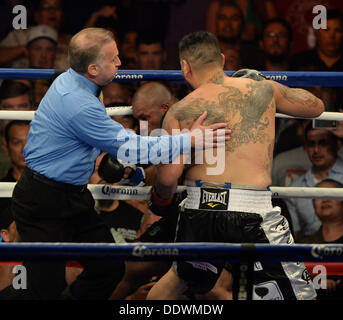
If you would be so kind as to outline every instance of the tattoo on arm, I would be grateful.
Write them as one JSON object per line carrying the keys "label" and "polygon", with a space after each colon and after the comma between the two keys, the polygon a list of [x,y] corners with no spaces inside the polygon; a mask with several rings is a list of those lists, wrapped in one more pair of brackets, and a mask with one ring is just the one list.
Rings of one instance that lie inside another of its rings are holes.
{"label": "tattoo on arm", "polygon": [[298,88],[289,88],[280,84],[277,83],[277,87],[282,96],[287,100],[292,103],[297,104],[302,104],[307,106],[311,108],[316,108],[318,105],[318,99],[313,94],[306,90]]}

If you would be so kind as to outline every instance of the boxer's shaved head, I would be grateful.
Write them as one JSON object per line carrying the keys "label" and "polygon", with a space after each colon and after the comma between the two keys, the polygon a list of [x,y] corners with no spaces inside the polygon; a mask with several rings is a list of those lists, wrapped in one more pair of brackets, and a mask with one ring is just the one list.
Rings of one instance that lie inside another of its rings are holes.
{"label": "boxer's shaved head", "polygon": [[140,87],[136,92],[133,97],[132,102],[132,106],[133,114],[135,118],[141,121],[148,121],[148,127],[149,135],[152,130],[157,129],[161,127],[161,121],[168,110],[172,104],[174,104],[177,100],[166,86],[160,83],[156,82],[148,82]]}
{"label": "boxer's shaved head", "polygon": [[220,47],[218,41],[215,36],[211,33],[206,31],[200,31],[198,32],[194,32],[187,35],[180,41],[179,46],[179,53],[180,61],[186,60],[189,63],[194,67],[200,67],[210,63],[215,63],[221,66],[222,60],[221,52]]}
{"label": "boxer's shaved head", "polygon": [[143,98],[148,100],[151,101],[151,105],[155,105],[154,104],[153,102],[157,102],[157,104],[161,104],[166,101],[170,102],[174,102],[174,98],[171,93],[169,89],[164,85],[160,83],[156,82],[150,82],[141,86],[136,92],[133,98],[133,103]]}
{"label": "boxer's shaved head", "polygon": [[89,65],[93,63],[99,63],[102,58],[101,48],[106,44],[115,40],[114,36],[112,32],[102,28],[87,28],[82,30],[73,36],[70,42],[69,47],[69,55],[70,67],[77,72],[82,74],[86,73]]}

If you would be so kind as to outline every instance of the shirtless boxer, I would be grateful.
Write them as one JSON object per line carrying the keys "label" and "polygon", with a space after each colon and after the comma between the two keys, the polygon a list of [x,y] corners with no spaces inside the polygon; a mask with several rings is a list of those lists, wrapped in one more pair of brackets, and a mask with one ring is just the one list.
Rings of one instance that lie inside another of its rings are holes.
{"label": "shirtless boxer", "polygon": [[[225,119],[232,132],[231,140],[226,145],[225,156],[219,159],[225,167],[223,173],[209,175],[207,171],[216,165],[203,162],[203,164],[193,163],[186,173],[187,186],[187,198],[180,206],[180,213],[176,242],[206,242],[290,244],[294,242],[286,220],[281,214],[279,207],[273,207],[271,201],[271,192],[267,189],[271,182],[271,168],[273,154],[276,112],[298,117],[318,117],[324,110],[323,102],[304,89],[292,89],[273,81],[263,79],[259,72],[249,71],[238,72],[238,78],[227,77],[223,71],[225,59],[221,52],[216,38],[208,32],[200,31],[185,36],[178,45],[182,71],[186,80],[195,90],[170,108],[163,122],[163,128],[170,132],[174,129],[190,128],[193,122],[205,109],[209,112],[206,121],[210,123]],[[147,299],[176,299],[187,289],[197,293],[208,292],[213,286],[223,268],[223,264],[183,261],[175,262],[173,266],[150,291]],[[264,299],[314,299],[316,294],[312,283],[301,278],[306,269],[303,263],[280,262],[272,266],[261,263],[254,273],[254,284],[253,299],[261,298],[256,293],[259,285],[270,289]],[[160,165],[151,198],[151,206],[159,207],[162,211],[170,202],[184,168],[182,157],[179,163]],[[247,73],[254,73],[257,81],[246,78]]]}

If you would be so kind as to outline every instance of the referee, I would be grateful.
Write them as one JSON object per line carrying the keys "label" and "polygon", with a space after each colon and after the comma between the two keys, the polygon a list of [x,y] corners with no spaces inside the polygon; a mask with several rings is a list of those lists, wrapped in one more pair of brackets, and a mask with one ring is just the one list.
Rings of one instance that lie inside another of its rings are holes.
{"label": "referee", "polygon": [[[70,68],[55,80],[42,100],[32,122],[24,152],[27,167],[13,191],[12,210],[19,234],[22,242],[68,242],[109,243],[114,241],[110,232],[94,211],[94,200],[87,187],[87,183],[94,170],[95,161],[102,150],[118,158],[123,157],[127,161],[126,153],[121,152],[123,146],[133,152],[132,161],[137,161],[137,154],[139,162],[155,162],[159,154],[168,154],[171,160],[181,153],[190,152],[193,142],[197,140],[189,134],[157,137],[141,137],[130,131],[125,131],[122,126],[108,116],[100,99],[101,88],[112,81],[120,65],[119,53],[112,33],[102,28],[89,28],[80,31],[71,39],[69,47]],[[65,281],[65,261],[23,261],[27,271],[27,289],[15,290],[11,285],[0,292],[0,299],[89,299],[96,300],[108,298],[124,274],[125,268],[123,261],[104,262],[80,261],[84,268],[82,274],[67,288]],[[207,128],[214,129],[224,127],[224,123],[206,127],[201,124],[206,115],[202,115],[192,129],[203,134]],[[156,149],[155,158],[142,150],[143,146],[146,150]],[[224,139],[228,140],[227,131]]]}

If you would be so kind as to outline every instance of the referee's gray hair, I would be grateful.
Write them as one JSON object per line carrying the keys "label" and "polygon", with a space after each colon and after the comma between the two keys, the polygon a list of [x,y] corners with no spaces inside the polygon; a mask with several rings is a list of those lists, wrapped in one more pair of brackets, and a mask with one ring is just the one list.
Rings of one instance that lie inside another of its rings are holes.
{"label": "referee's gray hair", "polygon": [[[110,31],[102,28],[86,28],[74,35],[70,41],[69,48],[69,57],[70,67],[75,71],[79,73],[83,74],[87,73],[88,67],[90,64],[97,63],[101,60],[102,56],[101,48],[105,44],[115,40],[114,34]],[[80,42],[80,36],[84,41]]]}

